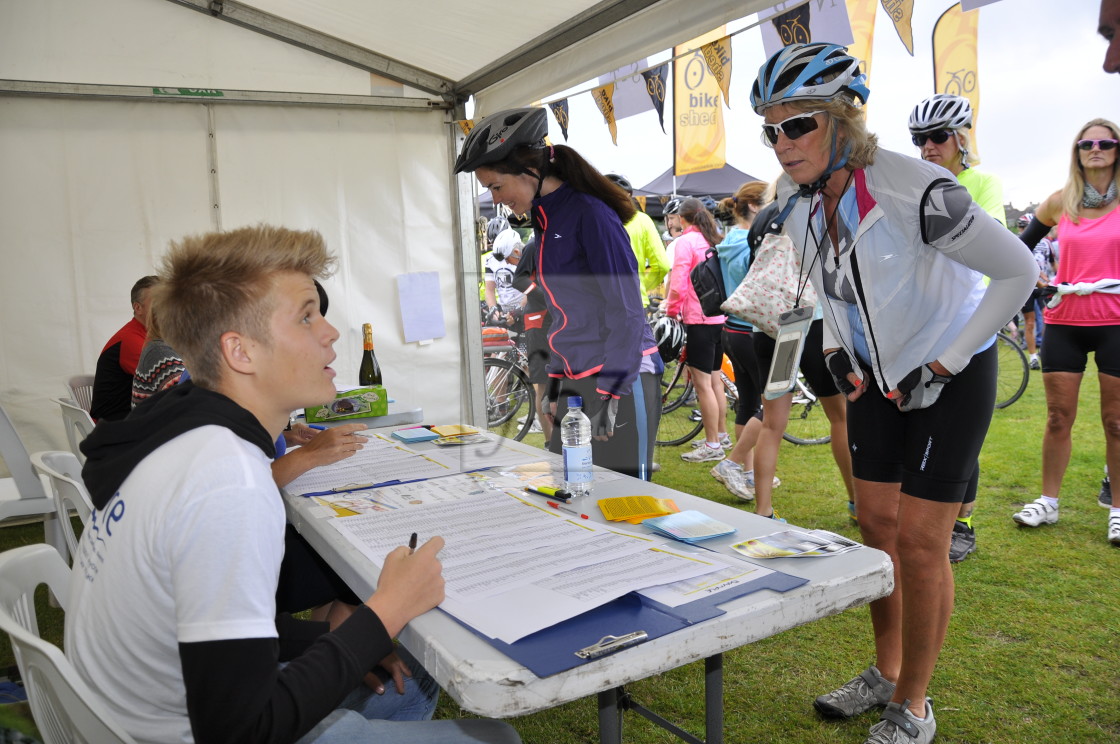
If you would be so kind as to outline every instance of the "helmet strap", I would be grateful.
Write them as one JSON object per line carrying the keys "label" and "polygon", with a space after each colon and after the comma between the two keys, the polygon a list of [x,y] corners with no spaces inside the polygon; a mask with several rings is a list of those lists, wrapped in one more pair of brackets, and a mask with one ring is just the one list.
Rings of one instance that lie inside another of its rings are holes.
{"label": "helmet strap", "polygon": [[825,188],[831,175],[845,166],[848,161],[851,149],[851,144],[846,142],[842,151],[838,155],[837,150],[838,133],[834,124],[831,139],[829,165],[819,178],[811,184],[800,186],[798,197],[809,197]]}
{"label": "helmet strap", "polygon": [[969,152],[958,130],[954,130],[953,133],[958,149],[960,156],[962,170],[966,170],[970,167],[969,158]]}

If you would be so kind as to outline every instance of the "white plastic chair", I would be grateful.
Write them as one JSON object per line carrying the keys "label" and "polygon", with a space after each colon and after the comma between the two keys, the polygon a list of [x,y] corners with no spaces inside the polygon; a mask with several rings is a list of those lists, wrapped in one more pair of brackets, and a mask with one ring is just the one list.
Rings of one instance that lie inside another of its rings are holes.
{"label": "white plastic chair", "polygon": [[88,413],[90,411],[92,403],[92,392],[94,381],[94,375],[88,374],[83,374],[70,377],[67,383],[67,389],[69,394],[69,398]]}
{"label": "white plastic chair", "polygon": [[63,607],[67,604],[70,571],[57,552],[48,545],[34,544],[0,553],[0,628],[9,635],[14,653],[27,693],[32,714],[45,744],[133,744],[134,740],[114,720],[102,702],[84,682],[60,649],[40,637],[34,606],[34,591],[41,584],[46,584]]}
{"label": "white plastic chair", "polygon": [[44,520],[44,540],[53,546],[66,558],[66,544],[60,522],[56,516],[53,499],[48,496],[31,465],[29,454],[2,405],[0,405],[0,456],[13,477],[0,479],[0,521],[12,519],[42,516]]}
{"label": "white plastic chair", "polygon": [[45,492],[51,495],[55,506],[56,514],[66,516],[59,519],[69,556],[76,555],[78,537],[69,518],[72,509],[77,513],[84,528],[88,522],[93,509],[92,501],[81,477],[81,465],[77,457],[72,453],[63,451],[43,451],[31,454],[31,461],[34,468],[38,473]]}
{"label": "white plastic chair", "polygon": [[85,458],[79,447],[80,442],[92,432],[95,425],[87,410],[82,408],[71,399],[65,398],[54,399],[60,406],[62,415],[71,452],[78,458],[79,462],[84,464]]}

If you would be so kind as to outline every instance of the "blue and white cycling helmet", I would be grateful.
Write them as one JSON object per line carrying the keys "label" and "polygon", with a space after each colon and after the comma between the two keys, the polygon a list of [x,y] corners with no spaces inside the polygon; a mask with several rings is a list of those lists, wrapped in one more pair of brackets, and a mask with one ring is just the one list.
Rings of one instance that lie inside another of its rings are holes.
{"label": "blue and white cycling helmet", "polygon": [[867,76],[860,71],[860,61],[848,54],[846,47],[828,43],[809,43],[786,46],[770,57],[760,68],[757,78],[752,87],[751,105],[759,115],[768,107],[797,100],[830,100],[841,98],[853,104],[856,98],[862,104],[866,103],[870,93],[867,84]]}
{"label": "blue and white cycling helmet", "polygon": [[972,127],[973,113],[969,100],[963,97],[939,92],[916,105],[909,117],[908,126],[911,134],[929,133],[939,130],[956,130]]}

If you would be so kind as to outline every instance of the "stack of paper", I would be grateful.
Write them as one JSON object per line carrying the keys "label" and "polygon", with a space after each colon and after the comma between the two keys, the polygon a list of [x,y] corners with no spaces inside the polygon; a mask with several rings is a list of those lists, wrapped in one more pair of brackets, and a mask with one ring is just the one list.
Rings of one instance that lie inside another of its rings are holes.
{"label": "stack of paper", "polygon": [[672,515],[645,520],[643,524],[658,533],[674,539],[690,543],[731,534],[737,530],[732,526],[718,521],[698,511],[689,510]]}
{"label": "stack of paper", "polygon": [[675,513],[680,511],[674,501],[670,499],[660,499],[650,496],[639,496],[617,497],[600,499],[597,503],[605,518],[610,521],[624,521],[634,524],[638,524],[648,519]]}
{"label": "stack of paper", "polygon": [[823,530],[814,530],[807,532],[792,530],[785,530],[733,545],[733,549],[745,555],[755,558],[809,557],[835,555],[861,547],[860,544],[834,533]]}

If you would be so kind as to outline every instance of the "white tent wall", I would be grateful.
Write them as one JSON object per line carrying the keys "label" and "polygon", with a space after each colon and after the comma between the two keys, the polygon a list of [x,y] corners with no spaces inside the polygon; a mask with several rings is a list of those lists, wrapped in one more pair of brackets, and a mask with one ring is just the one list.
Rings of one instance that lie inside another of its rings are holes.
{"label": "white tent wall", "polygon": [[[153,272],[169,241],[192,233],[264,222],[320,231],[339,260],[337,273],[326,283],[332,301],[328,317],[342,333],[337,346],[340,381],[356,380],[362,322],[372,322],[387,385],[397,400],[423,405],[428,420],[470,420],[470,410],[459,410],[463,387],[458,296],[458,228],[452,219],[448,114],[444,111],[203,103],[170,103],[0,96],[0,318],[0,395],[30,449],[66,448],[61,421],[53,403],[69,374],[92,372],[102,345],[131,315],[127,292],[137,278]],[[5,3],[0,9],[0,78],[88,83],[262,89],[368,95],[381,81],[345,65],[167,3],[150,0],[109,0],[95,4],[45,0],[27,5]],[[437,271],[447,335],[426,346],[404,343],[395,276],[411,271]],[[211,187],[215,185],[219,209],[212,208]]]}

